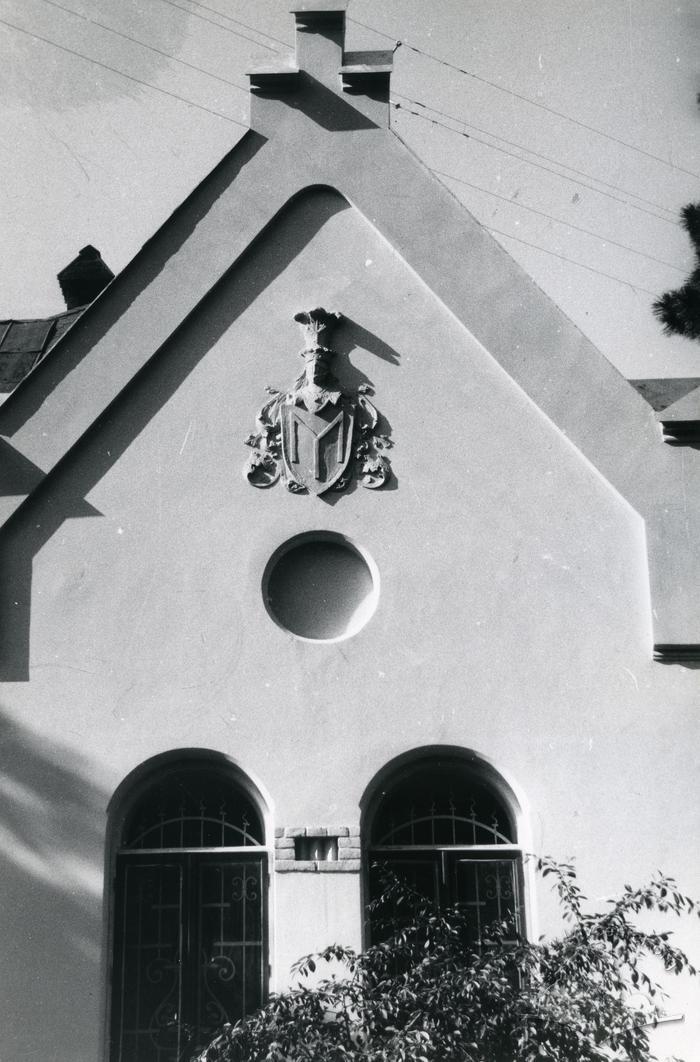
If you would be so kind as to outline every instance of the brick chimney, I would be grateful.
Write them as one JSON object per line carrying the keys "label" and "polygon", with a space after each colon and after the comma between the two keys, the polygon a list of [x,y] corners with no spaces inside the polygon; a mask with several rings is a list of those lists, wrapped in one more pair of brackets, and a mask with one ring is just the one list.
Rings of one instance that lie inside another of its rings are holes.
{"label": "brick chimney", "polygon": [[68,310],[84,306],[94,300],[114,277],[113,273],[103,261],[99,251],[90,244],[79,251],[79,255],[57,274],[57,278]]}

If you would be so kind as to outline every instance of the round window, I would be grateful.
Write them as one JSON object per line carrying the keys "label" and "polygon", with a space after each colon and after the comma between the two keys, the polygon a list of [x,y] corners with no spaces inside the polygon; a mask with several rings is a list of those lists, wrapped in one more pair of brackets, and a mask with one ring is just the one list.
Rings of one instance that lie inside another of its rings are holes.
{"label": "round window", "polygon": [[263,578],[263,596],[268,613],[279,626],[301,638],[316,641],[333,641],[345,639],[357,633],[370,619],[378,603],[379,585],[378,571],[372,560],[341,535],[328,532],[312,532],[296,536],[281,546],[268,562]]}

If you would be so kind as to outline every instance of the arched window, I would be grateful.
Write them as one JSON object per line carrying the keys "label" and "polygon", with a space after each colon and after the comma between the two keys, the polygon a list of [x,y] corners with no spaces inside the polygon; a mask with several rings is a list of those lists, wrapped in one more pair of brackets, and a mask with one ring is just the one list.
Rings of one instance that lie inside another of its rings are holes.
{"label": "arched window", "polygon": [[[485,927],[497,921],[510,920],[518,933],[523,931],[522,896],[522,851],[518,844],[514,814],[495,783],[495,774],[462,758],[434,756],[407,764],[391,774],[376,795],[369,816],[369,842],[367,848],[369,900],[375,900],[383,889],[382,867],[443,907],[458,903],[469,913],[470,937],[478,945]],[[370,916],[370,933],[378,936],[377,921]]]}
{"label": "arched window", "polygon": [[113,931],[111,1062],[185,1062],[210,1040],[214,1030],[224,1022],[232,1022],[263,1003],[267,962],[266,923],[266,892],[267,870],[262,817],[254,802],[223,766],[199,760],[167,768],[141,790],[124,818],[116,861]]}

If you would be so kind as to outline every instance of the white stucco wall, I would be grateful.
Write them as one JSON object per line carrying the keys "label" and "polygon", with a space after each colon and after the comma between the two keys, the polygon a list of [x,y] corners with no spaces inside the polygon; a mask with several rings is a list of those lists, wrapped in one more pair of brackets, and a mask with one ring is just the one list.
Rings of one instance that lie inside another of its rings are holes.
{"label": "white stucco wall", "polygon": [[[290,209],[126,391],[86,441],[56,472],[13,531],[4,563],[24,573],[33,548],[29,645],[30,681],[4,685],[1,704],[8,731],[6,776],[15,786],[0,877],[17,914],[0,961],[9,971],[2,1024],[16,1029],[16,1059],[85,1062],[99,1057],[105,959],[101,881],[107,801],[120,781],[143,760],[172,748],[211,748],[227,754],[269,794],[270,825],[360,823],[360,798],[376,772],[395,755],[429,744],[472,748],[500,769],[523,800],[523,844],[537,852],[578,859],[583,885],[597,898],[663,867],[690,891],[700,883],[688,840],[700,826],[692,790],[698,760],[690,692],[695,673],[652,663],[644,528],[641,520],[507,377],[359,214],[333,193],[318,191]],[[338,374],[347,387],[370,381],[376,405],[392,425],[394,481],[389,488],[316,498],[254,489],[242,477],[248,435],[268,384],[286,389],[300,370],[294,313],[320,304],[348,318],[335,335]],[[261,577],[270,554],[289,537],[310,530],[338,531],[370,552],[380,571],[381,594],[377,613],[359,634],[335,645],[301,642],[272,624],[261,599]],[[361,945],[360,881],[357,874],[276,874],[271,904],[273,983],[283,985],[291,959],[327,941]],[[529,900],[531,923],[543,932],[556,927],[555,911],[541,882]],[[663,1033],[675,1051],[699,1040],[688,1002],[687,1025]],[[93,513],[60,520],[83,491]],[[70,993],[61,972],[70,964]]]}

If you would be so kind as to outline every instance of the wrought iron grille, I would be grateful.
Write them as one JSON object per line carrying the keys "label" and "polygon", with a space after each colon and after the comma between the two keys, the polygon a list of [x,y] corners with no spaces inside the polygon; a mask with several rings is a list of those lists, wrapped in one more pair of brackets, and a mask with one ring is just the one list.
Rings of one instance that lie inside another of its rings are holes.
{"label": "wrought iron grille", "polygon": [[488,823],[477,818],[473,802],[470,806],[470,814],[459,815],[456,804],[450,802],[444,812],[433,802],[425,815],[419,814],[414,805],[406,812],[403,821],[396,822],[392,817],[389,829],[377,842],[380,846],[431,845],[471,845],[506,844],[510,843],[510,838],[499,830],[499,818],[494,814]]}
{"label": "wrought iron grille", "polygon": [[[405,774],[383,793],[372,822],[369,843],[369,899],[376,902],[385,888],[385,869],[442,908],[456,903],[466,912],[469,924],[469,942],[480,946],[486,928],[496,922],[510,922],[514,935],[522,932],[522,910],[521,853],[517,846],[514,822],[507,806],[484,782],[471,777],[467,768],[454,762],[433,762]],[[406,912],[371,906],[370,931],[374,940],[386,935],[388,924],[406,917]]]}
{"label": "wrought iron grille", "polygon": [[170,849],[235,847],[252,845],[259,846],[264,843],[263,825],[258,810],[245,793],[231,787],[230,780],[215,772],[210,773],[194,768],[172,773],[149,790],[137,803],[128,817],[122,837],[122,849]]}
{"label": "wrought iron grille", "polygon": [[[416,892],[431,899],[439,909],[457,904],[466,916],[467,931],[466,942],[480,946],[489,927],[508,924],[508,937],[516,937],[522,930],[520,863],[519,853],[504,853],[505,859],[459,849],[438,851],[406,849],[390,853],[385,851],[372,855],[373,862],[370,872],[370,899],[376,901],[382,894],[384,887],[384,871],[389,871]],[[410,907],[384,903],[380,908],[374,908],[370,927],[373,939],[383,939],[398,926],[410,920]]]}
{"label": "wrought iron grille", "polygon": [[172,772],[140,798],[126,822],[116,868],[112,1000],[112,1062],[186,1062],[209,1042],[215,1030],[225,1022],[234,1022],[265,1000],[267,955],[266,904],[267,862],[260,815],[248,797],[222,776],[199,769]]}
{"label": "wrought iron grille", "polygon": [[471,781],[461,768],[457,769],[452,765],[439,765],[426,775],[425,771],[409,775],[383,795],[372,824],[372,846],[460,845],[467,846],[515,843],[515,833],[511,815],[505,804],[486,786]]}

